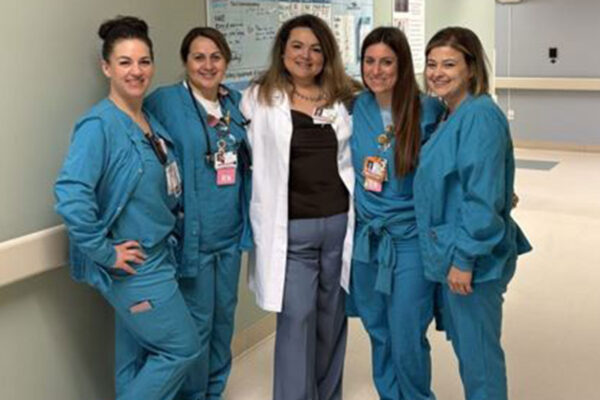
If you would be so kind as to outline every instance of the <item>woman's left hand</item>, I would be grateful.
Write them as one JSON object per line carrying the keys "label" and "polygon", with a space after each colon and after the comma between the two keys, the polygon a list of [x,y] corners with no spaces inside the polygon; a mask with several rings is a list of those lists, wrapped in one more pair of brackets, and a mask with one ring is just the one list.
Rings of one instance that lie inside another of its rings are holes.
{"label": "woman's left hand", "polygon": [[512,198],[512,202],[511,207],[512,209],[516,208],[518,204],[520,199],[516,193],[513,193]]}
{"label": "woman's left hand", "polygon": [[447,276],[447,283],[451,291],[456,294],[465,295],[472,293],[472,288],[471,284],[472,280],[472,272],[468,271],[463,271],[458,268],[452,265]]}

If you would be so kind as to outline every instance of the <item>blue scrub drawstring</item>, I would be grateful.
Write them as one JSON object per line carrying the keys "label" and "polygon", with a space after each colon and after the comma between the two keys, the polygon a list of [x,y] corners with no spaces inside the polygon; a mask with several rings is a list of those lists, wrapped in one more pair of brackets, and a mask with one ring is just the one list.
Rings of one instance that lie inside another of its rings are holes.
{"label": "blue scrub drawstring", "polygon": [[[377,247],[377,265],[378,269],[375,286],[375,290],[386,295],[390,295],[393,289],[392,285],[394,268],[396,263],[396,253],[394,247],[394,237],[390,234],[389,230],[392,226],[400,224],[405,221],[403,214],[393,218],[372,218],[369,223],[365,223],[365,218],[358,214],[358,234],[356,238],[353,259],[367,264],[371,262],[371,240],[372,236],[377,236],[379,240]],[[407,227],[400,237],[402,239],[409,239],[417,236],[416,230],[411,226],[407,225]]]}

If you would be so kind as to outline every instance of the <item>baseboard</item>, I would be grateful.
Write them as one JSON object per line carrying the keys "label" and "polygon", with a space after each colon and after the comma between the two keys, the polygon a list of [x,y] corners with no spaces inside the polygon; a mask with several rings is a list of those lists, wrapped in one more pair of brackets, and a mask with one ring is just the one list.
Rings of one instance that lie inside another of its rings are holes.
{"label": "baseboard", "polygon": [[0,287],[67,265],[68,255],[68,239],[64,225],[60,225],[6,241],[0,243]]}
{"label": "baseboard", "polygon": [[549,150],[572,151],[583,152],[600,152],[600,145],[584,145],[572,143],[564,142],[539,141],[535,140],[528,140],[514,139],[514,146],[518,148],[536,149]]}
{"label": "baseboard", "polygon": [[233,356],[236,357],[244,353],[268,337],[275,332],[276,322],[276,313],[270,313],[245,329],[240,331],[235,334],[232,343],[232,348]]}

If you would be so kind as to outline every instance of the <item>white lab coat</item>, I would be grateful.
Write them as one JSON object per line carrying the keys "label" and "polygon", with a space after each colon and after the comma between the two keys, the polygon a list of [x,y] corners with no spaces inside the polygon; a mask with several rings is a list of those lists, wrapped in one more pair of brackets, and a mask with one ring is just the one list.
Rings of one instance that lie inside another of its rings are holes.
{"label": "white lab coat", "polygon": [[[285,92],[274,93],[272,107],[258,102],[258,88],[254,86],[244,92],[240,106],[242,112],[250,122],[247,131],[253,154],[252,193],[250,204],[250,217],[255,245],[254,251],[250,253],[249,276],[249,286],[255,294],[258,306],[265,310],[280,312],[282,307],[286,268],[288,221],[288,186],[292,124],[289,98]],[[349,284],[354,228],[353,190],[355,181],[350,151],[351,119],[343,104],[335,103],[336,117],[332,125],[338,141],[338,168],[340,176],[350,195],[347,231],[344,242],[341,278],[341,286],[348,292]]]}

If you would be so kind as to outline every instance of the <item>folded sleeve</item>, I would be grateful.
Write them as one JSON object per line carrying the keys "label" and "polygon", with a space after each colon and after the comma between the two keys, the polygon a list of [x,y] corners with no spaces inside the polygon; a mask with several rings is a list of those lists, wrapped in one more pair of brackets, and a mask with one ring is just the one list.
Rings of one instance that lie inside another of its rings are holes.
{"label": "folded sleeve", "polygon": [[506,225],[503,215],[506,206],[506,163],[509,137],[506,126],[501,118],[492,110],[478,109],[466,118],[462,127],[457,152],[457,163],[462,193],[457,233],[456,248],[453,265],[464,271],[472,271],[477,258],[490,254],[496,245],[502,241],[505,233]]}
{"label": "folded sleeve", "polygon": [[108,232],[100,216],[99,208],[95,190],[105,168],[107,145],[101,122],[97,117],[83,121],[76,127],[67,156],[55,184],[56,212],[62,216],[68,229],[70,240],[84,253],[97,263],[106,267],[112,267],[116,259],[116,252],[107,237]]}

